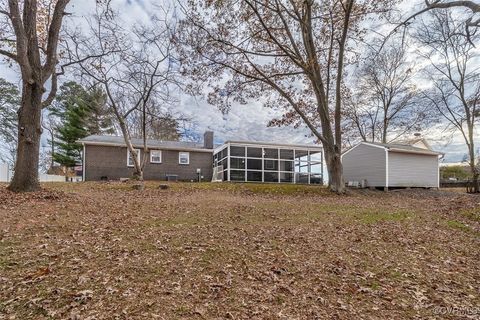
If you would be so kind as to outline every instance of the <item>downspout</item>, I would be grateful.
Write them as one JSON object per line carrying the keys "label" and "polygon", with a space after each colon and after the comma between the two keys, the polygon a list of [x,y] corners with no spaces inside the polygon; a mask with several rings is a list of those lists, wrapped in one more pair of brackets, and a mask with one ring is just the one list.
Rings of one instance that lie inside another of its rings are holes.
{"label": "downspout", "polygon": [[[230,143],[228,143],[227,148],[227,181],[229,182],[231,181],[231,177],[230,173],[231,173],[230,169],[231,164],[230,166]],[[246,168],[245,170],[245,176],[246,174]]]}
{"label": "downspout", "polygon": [[441,160],[442,156],[437,156],[437,189],[441,188],[440,187],[440,169],[439,164],[440,166],[440,158]]}
{"label": "downspout", "polygon": [[294,168],[293,175],[294,173],[293,178],[293,183],[296,184],[296,171],[295,171],[296,169],[295,164],[296,166],[295,159],[295,149],[293,149],[293,164]]}
{"label": "downspout", "polygon": [[[322,181],[322,185],[325,185],[324,168],[324,158],[323,149],[322,147],[321,158],[321,167]],[[342,153],[341,157],[342,167],[343,165],[343,155]]]}
{"label": "downspout", "polygon": [[388,155],[389,149],[387,148],[385,148],[385,157],[386,165],[385,167],[386,171],[385,182],[385,186],[384,190],[387,191],[388,191],[389,185],[389,153]]}
{"label": "downspout", "polygon": [[83,148],[82,157],[82,182],[85,182],[85,175],[86,177],[85,173],[86,169],[85,164],[86,152],[86,148],[84,143],[82,143]]}

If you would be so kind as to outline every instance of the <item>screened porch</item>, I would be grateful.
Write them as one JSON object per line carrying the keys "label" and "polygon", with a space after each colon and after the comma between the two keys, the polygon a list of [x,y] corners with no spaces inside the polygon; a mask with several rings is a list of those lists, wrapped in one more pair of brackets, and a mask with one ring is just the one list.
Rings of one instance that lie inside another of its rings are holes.
{"label": "screened porch", "polygon": [[219,181],[246,182],[289,183],[316,184],[323,184],[323,153],[322,148],[318,146],[296,145],[287,145],[245,142],[228,142],[214,150],[214,180]]}

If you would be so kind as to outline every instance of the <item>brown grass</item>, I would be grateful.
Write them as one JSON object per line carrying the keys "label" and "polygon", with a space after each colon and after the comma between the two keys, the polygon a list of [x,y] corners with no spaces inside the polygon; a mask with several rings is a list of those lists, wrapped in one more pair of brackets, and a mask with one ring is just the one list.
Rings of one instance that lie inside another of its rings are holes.
{"label": "brown grass", "polygon": [[348,196],[337,196],[318,186],[240,184],[172,184],[169,190],[159,190],[155,182],[149,182],[143,192],[131,190],[130,184],[115,183],[49,184],[39,193],[15,195],[0,187],[0,319],[209,319],[394,319],[421,318],[456,319],[455,315],[434,314],[435,307],[457,307],[466,309],[480,306],[480,268],[478,263],[480,243],[480,222],[477,216],[480,198],[457,193],[408,190],[397,192],[352,191]]}

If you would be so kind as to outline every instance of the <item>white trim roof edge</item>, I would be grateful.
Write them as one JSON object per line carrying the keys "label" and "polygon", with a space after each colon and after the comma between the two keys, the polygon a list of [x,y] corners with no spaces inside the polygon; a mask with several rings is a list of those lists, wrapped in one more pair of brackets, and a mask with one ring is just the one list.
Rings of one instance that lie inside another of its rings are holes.
{"label": "white trim roof edge", "polygon": [[415,154],[421,154],[435,156],[433,155],[439,156],[445,154],[443,153],[430,150],[411,150],[401,149],[393,147],[389,147],[375,144],[363,141],[353,147],[342,153],[342,157],[349,152],[355,148],[363,144],[366,145],[383,149],[387,150],[390,152],[408,153]]}
{"label": "white trim roof edge", "polygon": [[342,153],[341,158],[343,158],[343,156],[359,146],[363,144],[374,147],[377,147],[382,149],[386,149],[385,147],[372,144],[363,141],[350,148]]}
{"label": "white trim roof edge", "polygon": [[[152,147],[146,146],[150,149],[157,150],[175,150],[182,151],[203,152],[212,153],[213,149],[192,148],[184,147],[180,147],[158,146],[150,146]],[[118,143],[101,142],[93,141],[78,141],[83,145],[89,145],[106,146],[110,146],[115,147],[113,146],[122,147],[126,147],[126,144]],[[135,148],[143,148],[143,145],[133,144],[134,149]]]}
{"label": "white trim roof edge", "polygon": [[253,141],[231,140],[227,140],[221,145],[215,148],[216,149],[220,149],[228,145],[237,144],[247,145],[264,146],[268,147],[268,146],[284,148],[297,148],[314,149],[323,150],[323,147],[319,145],[305,144],[297,144],[279,143],[273,142],[257,141]]}

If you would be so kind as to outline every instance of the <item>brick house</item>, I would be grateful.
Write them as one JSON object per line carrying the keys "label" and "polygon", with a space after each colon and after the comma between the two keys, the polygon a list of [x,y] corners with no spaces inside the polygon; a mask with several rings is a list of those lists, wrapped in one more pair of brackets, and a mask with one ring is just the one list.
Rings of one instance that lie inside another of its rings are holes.
{"label": "brick house", "polygon": [[[197,181],[200,175],[203,181],[259,182],[282,183],[323,184],[323,148],[317,145],[306,145],[248,141],[226,141],[223,145],[214,146],[213,139],[213,132],[207,131],[204,135],[204,144],[188,142],[147,140],[148,151],[144,174],[144,180],[170,180],[169,177],[181,181]],[[134,160],[128,151],[123,137],[93,135],[79,141],[83,146],[83,181],[108,180],[114,180],[131,177],[134,171],[133,164]],[[143,161],[143,140],[133,138],[132,143],[139,152],[140,161]]]}
{"label": "brick house", "polygon": [[[203,180],[210,181],[212,177],[213,132],[207,131],[204,135],[204,144],[190,142],[147,140],[148,151],[146,164],[144,170],[144,180],[164,180],[168,177],[182,181],[198,180],[199,175],[203,176]],[[78,141],[83,145],[83,181],[114,180],[131,177],[133,173],[133,161],[124,141],[123,137],[92,135]],[[133,146],[139,151],[138,156],[143,160],[143,141],[139,139],[132,139]]]}

